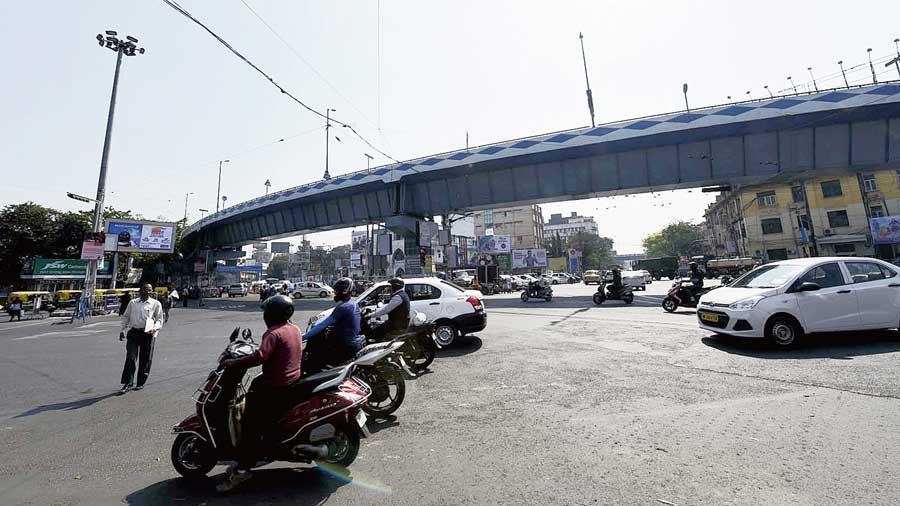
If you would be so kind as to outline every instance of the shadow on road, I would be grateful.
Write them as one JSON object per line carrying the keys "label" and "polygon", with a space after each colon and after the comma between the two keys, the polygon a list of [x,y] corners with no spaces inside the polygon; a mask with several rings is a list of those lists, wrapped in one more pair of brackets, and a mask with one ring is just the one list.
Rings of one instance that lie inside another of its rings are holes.
{"label": "shadow on road", "polygon": [[15,418],[22,418],[48,411],[69,410],[74,410],[90,406],[100,401],[116,395],[119,393],[115,391],[100,396],[67,402],[48,404],[32,408],[14,417]]}
{"label": "shadow on road", "polygon": [[592,296],[554,296],[550,302],[547,302],[542,299],[533,299],[528,302],[524,302],[517,298],[485,298],[485,302],[488,312],[492,309],[502,309],[513,308],[517,309],[532,308],[555,308],[566,309],[596,307],[600,308],[605,307],[654,307],[659,305],[659,303],[635,298],[634,304],[626,304],[625,302],[617,300],[607,300],[602,304],[598,305],[593,302]]}
{"label": "shadow on road", "polygon": [[389,415],[383,418],[370,418],[366,425],[369,430],[372,434],[378,433],[382,430],[387,429],[392,427],[396,427],[400,425],[395,415]]}
{"label": "shadow on road", "polygon": [[223,494],[215,491],[215,485],[224,479],[224,472],[212,479],[192,481],[181,478],[171,479],[154,484],[128,495],[123,500],[124,504],[135,505],[203,504],[208,506],[223,505],[251,505],[262,504],[298,506],[323,504],[335,491],[352,480],[334,476],[319,468],[292,468],[264,469],[253,470],[253,478],[232,494]]}
{"label": "shadow on road", "polygon": [[[226,298],[220,299],[204,299],[204,306],[199,308],[194,300],[188,309],[202,309],[222,311],[247,312],[261,313],[260,302],[257,298],[252,298],[230,299]],[[307,299],[294,299],[295,310],[300,311],[320,311],[334,307],[335,303],[330,299],[326,298],[318,299]],[[179,309],[185,309],[180,306],[175,306],[172,310],[174,315]]]}
{"label": "shadow on road", "polygon": [[483,342],[481,338],[473,335],[473,336],[460,337],[448,347],[446,347],[436,350],[436,358],[443,358],[463,356],[478,351],[483,346]]}
{"label": "shadow on road", "polygon": [[731,336],[717,335],[702,338],[702,342],[706,345],[731,354],[764,359],[808,359],[827,358],[849,360],[853,357],[896,352],[900,351],[900,331],[869,331],[822,334],[807,335],[794,349],[779,349],[764,339],[740,338]]}

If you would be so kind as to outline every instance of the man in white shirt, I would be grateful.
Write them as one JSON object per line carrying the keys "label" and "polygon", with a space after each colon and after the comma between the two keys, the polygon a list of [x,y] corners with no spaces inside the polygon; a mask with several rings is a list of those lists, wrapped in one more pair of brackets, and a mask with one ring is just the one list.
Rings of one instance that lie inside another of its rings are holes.
{"label": "man in white shirt", "polygon": [[[138,390],[142,389],[149,375],[152,359],[155,336],[162,326],[164,319],[163,309],[160,302],[149,296],[154,292],[151,284],[143,284],[140,289],[138,299],[131,300],[122,315],[122,324],[119,341],[127,339],[126,358],[121,378],[122,387],[120,395],[132,389]],[[140,360],[137,369],[137,385],[133,384],[137,361]]]}

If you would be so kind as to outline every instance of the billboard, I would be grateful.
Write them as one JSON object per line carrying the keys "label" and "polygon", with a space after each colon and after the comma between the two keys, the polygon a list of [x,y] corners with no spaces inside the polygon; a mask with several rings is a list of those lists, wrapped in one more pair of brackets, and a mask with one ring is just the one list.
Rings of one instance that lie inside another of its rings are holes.
{"label": "billboard", "polygon": [[[29,272],[23,272],[22,279],[83,279],[86,273],[88,261],[79,259],[50,259],[36,258],[33,263]],[[109,278],[112,264],[111,261],[98,268],[98,278]]]}
{"label": "billboard", "polygon": [[268,249],[268,243],[264,242],[257,242],[252,244],[252,246],[254,250],[258,250],[267,251]]}
{"label": "billboard", "polygon": [[510,236],[506,235],[491,235],[487,236],[480,236],[478,239],[478,252],[486,254],[497,254],[510,253],[511,247]]}
{"label": "billboard", "polygon": [[169,222],[156,222],[129,220],[109,220],[107,224],[107,233],[105,249],[109,251],[152,253],[172,253],[174,249],[174,243],[175,223]]}
{"label": "billboard", "polygon": [[353,231],[351,237],[351,251],[360,252],[365,252],[367,248],[368,242],[367,231]]}
{"label": "billboard", "polygon": [[870,228],[874,244],[883,244],[900,243],[900,215],[870,218]]}
{"label": "billboard", "polygon": [[103,260],[104,254],[104,246],[105,238],[103,233],[96,233],[90,232],[85,234],[85,238],[83,242],[80,259],[85,260]]}
{"label": "billboard", "polygon": [[273,254],[286,253],[290,253],[290,242],[271,242],[271,251]]}
{"label": "billboard", "polygon": [[512,250],[512,268],[524,268],[547,267],[547,261],[546,250],[542,248],[538,248],[534,249]]}

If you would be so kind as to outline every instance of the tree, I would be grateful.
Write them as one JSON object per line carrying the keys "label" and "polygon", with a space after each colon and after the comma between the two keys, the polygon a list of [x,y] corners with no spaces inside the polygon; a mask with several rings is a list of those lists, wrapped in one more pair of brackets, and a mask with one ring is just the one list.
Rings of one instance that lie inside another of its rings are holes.
{"label": "tree", "polygon": [[566,246],[567,249],[574,249],[582,252],[582,265],[584,270],[599,269],[610,266],[613,262],[613,239],[587,232],[579,232],[569,237]]}
{"label": "tree", "polygon": [[548,257],[559,257],[565,255],[565,245],[560,237],[558,231],[556,233],[548,237],[546,237],[542,246],[546,249]]}
{"label": "tree", "polygon": [[643,241],[644,253],[649,257],[674,256],[692,256],[702,254],[704,250],[703,239],[704,235],[701,225],[685,221],[677,221],[658,231],[645,237]]}
{"label": "tree", "polygon": [[286,255],[276,255],[269,263],[267,269],[267,276],[271,278],[283,279],[287,279],[288,261]]}

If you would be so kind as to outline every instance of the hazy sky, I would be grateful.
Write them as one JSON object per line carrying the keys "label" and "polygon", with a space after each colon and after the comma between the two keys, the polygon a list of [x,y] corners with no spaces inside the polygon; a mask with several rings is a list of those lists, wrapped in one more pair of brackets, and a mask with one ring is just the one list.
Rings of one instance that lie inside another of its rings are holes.
{"label": "hazy sky", "polygon": [[[788,88],[787,75],[803,88],[811,65],[821,87],[842,84],[836,61],[843,59],[847,68],[865,61],[868,46],[875,58],[895,54],[893,39],[900,36],[900,2],[670,1],[584,2],[468,1],[380,1],[381,52],[378,59],[379,1],[304,1],[246,0],[297,52],[280,41],[240,0],[180,0],[180,4],[315,109],[336,108],[335,116],[353,125],[382,150],[400,160],[463,147],[467,130],[473,145],[588,125],[578,32],[583,31],[598,123],[682,109],[681,83],[689,82],[692,107],[727,102],[726,97],[764,96],[766,83],[775,91]],[[188,191],[190,219],[200,218],[198,208],[215,209],[217,160],[228,158],[221,187],[230,205],[264,193],[267,178],[275,191],[321,178],[324,167],[324,123],[285,97],[202,30],[159,0],[127,2],[57,0],[48,2],[1,2],[0,7],[0,47],[5,48],[0,94],[1,204],[33,201],[63,209],[84,209],[89,206],[65,198],[66,190],[91,196],[95,193],[115,55],[97,45],[94,35],[110,28],[137,37],[148,53],[125,60],[120,85],[108,180],[109,204],[154,218],[181,219]],[[639,251],[641,237],[676,219],[699,219],[711,196],[697,191],[545,204],[544,214],[575,211],[596,216],[602,234],[613,238],[619,252]],[[352,136],[337,132],[343,142],[331,141],[331,175],[365,168],[365,152],[376,155],[373,165],[388,162]],[[349,230],[314,235],[314,243],[348,243]],[[850,82],[871,79],[867,64],[849,71]],[[880,79],[897,78],[879,64]]]}

